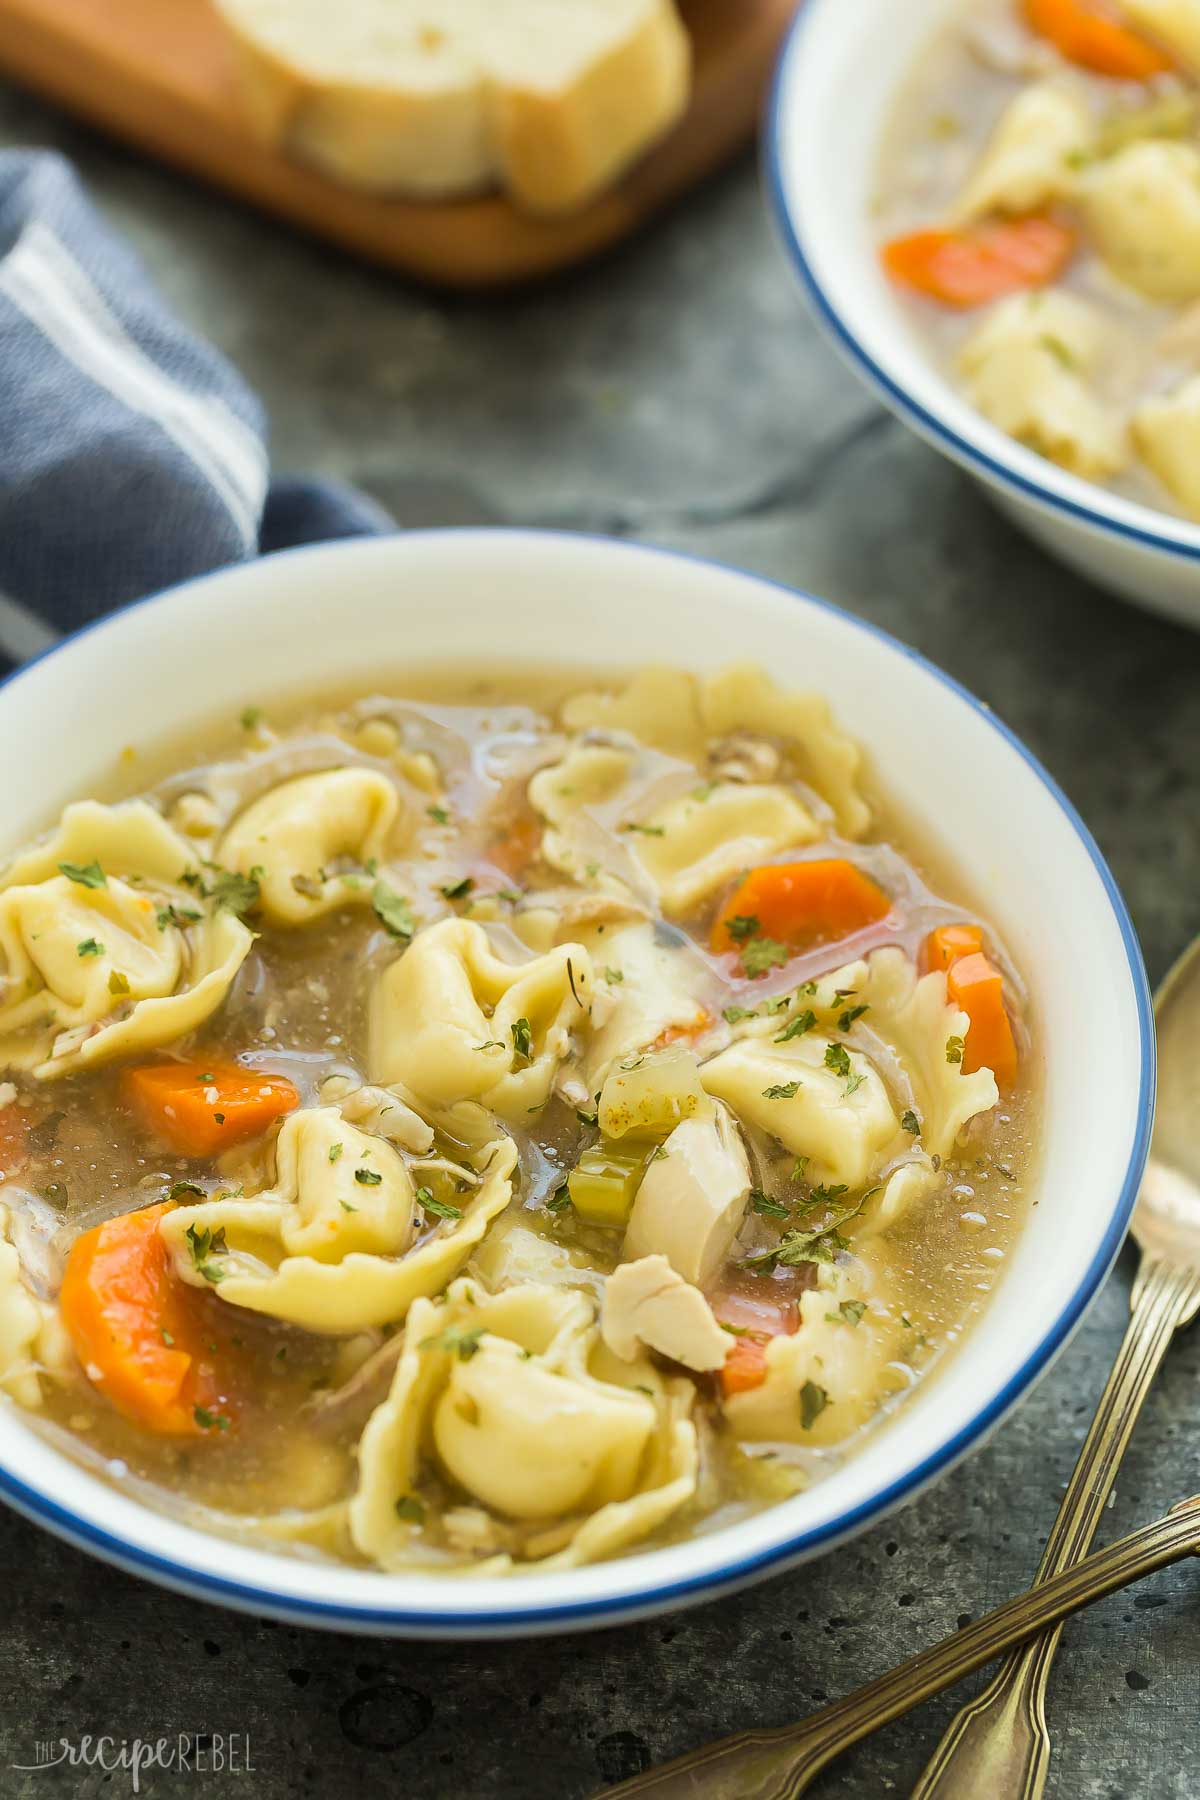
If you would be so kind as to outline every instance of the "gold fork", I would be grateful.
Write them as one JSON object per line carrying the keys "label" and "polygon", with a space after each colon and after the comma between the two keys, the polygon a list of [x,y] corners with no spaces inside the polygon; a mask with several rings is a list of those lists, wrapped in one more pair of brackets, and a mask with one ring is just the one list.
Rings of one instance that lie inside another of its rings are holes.
{"label": "gold fork", "polygon": [[[1170,1514],[1064,1571],[905,1662],[875,1682],[817,1712],[795,1727],[741,1733],[714,1743],[607,1790],[597,1800],[795,1800],[827,1763],[853,1744],[1033,1634],[1058,1626],[1067,1615],[1182,1557],[1200,1554],[1200,1498],[1199,1494],[1173,1508]],[[972,1800],[994,1800],[993,1790],[978,1789]]]}

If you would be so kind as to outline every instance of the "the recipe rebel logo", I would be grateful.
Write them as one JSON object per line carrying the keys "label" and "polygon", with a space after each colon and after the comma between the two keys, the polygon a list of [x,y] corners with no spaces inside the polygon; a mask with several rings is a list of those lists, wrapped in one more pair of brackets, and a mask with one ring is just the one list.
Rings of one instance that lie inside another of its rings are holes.
{"label": "the recipe rebel logo", "polygon": [[110,1775],[123,1772],[128,1775],[132,1794],[140,1794],[142,1777],[152,1769],[200,1777],[253,1775],[254,1771],[249,1734],[207,1733],[163,1736],[153,1740],[86,1735],[73,1739],[61,1737],[36,1741],[33,1762],[11,1762],[12,1770],[34,1772],[64,1767],[101,1770]]}

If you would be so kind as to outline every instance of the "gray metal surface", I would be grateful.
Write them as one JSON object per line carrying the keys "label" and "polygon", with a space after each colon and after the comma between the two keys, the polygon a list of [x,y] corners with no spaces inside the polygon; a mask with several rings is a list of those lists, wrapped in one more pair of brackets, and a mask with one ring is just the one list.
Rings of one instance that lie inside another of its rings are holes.
{"label": "gray metal surface", "polygon": [[[489,303],[433,298],[350,263],[124,153],[22,96],[0,92],[0,143],[55,144],[76,158],[98,201],[138,245],[170,300],[235,359],[268,401],[276,466],[358,480],[410,524],[500,520],[610,531],[721,558],[824,594],[902,636],[965,681],[1024,737],[1080,807],[1125,888],[1154,980],[1200,923],[1200,638],[1111,601],[1058,568],[1011,530],[968,482],[879,411],[818,337],[767,225],[755,173],[747,163],[608,263],[531,296]],[[110,1571],[0,1513],[0,1794],[17,1799],[128,1794],[130,1775],[75,1766],[21,1772],[41,1740],[101,1733],[150,1740],[180,1732],[248,1739],[254,1773],[144,1772],[142,1794],[428,1800],[572,1800],[715,1733],[786,1721],[856,1684],[1018,1589],[1031,1573],[1123,1324],[1132,1262],[1126,1257],[1064,1359],[987,1448],[909,1510],[824,1560],[737,1597],[659,1622],[572,1639],[462,1649],[322,1636],[213,1611]],[[1057,1743],[1050,1790],[1062,1800],[1190,1800],[1200,1789],[1200,1575],[1184,1565],[1070,1624],[1050,1694]],[[1119,1481],[1106,1538],[1200,1487],[1199,1335],[1174,1348]],[[847,1757],[817,1791],[856,1800],[906,1794],[959,1697],[950,1695]],[[853,673],[840,706],[853,722]]]}

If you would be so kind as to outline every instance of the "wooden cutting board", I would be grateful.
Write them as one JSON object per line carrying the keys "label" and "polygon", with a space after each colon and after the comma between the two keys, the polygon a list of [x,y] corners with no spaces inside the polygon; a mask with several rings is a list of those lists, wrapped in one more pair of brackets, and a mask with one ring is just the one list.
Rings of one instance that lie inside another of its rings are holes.
{"label": "wooden cutting board", "polygon": [[467,288],[508,286],[573,265],[620,240],[726,161],[753,136],[778,46],[799,0],[685,0],[684,9],[696,48],[694,98],[685,120],[616,188],[579,215],[560,221],[533,220],[496,195],[452,203],[417,203],[357,194],[255,142],[241,122],[224,35],[206,0],[0,0],[0,70],[153,155],[352,251],[438,284]]}

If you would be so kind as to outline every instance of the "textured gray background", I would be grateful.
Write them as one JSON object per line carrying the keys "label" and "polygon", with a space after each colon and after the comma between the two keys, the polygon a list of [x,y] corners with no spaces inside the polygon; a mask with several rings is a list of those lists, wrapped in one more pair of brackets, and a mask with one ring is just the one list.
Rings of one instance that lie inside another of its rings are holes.
{"label": "textured gray background", "polygon": [[[364,484],[409,524],[505,520],[612,532],[715,556],[833,597],[933,656],[993,705],[1041,756],[1092,825],[1130,902],[1154,980],[1200,924],[1200,639],[1114,602],[1062,571],[1012,532],[967,481],[880,412],[819,339],[767,225],[754,169],[746,163],[607,264],[531,296],[488,304],[432,298],[346,261],[140,162],[22,96],[0,93],[0,142],[55,144],[76,158],[99,202],[137,244],[172,303],[234,358],[268,401],[278,467],[332,473]],[[318,1635],[213,1611],[111,1572],[8,1515],[0,1516],[0,1795],[127,1794],[128,1778],[75,1771],[17,1774],[41,1738],[97,1732],[151,1738],[180,1731],[249,1734],[255,1777],[144,1777],[143,1793],[479,1800],[570,1800],[717,1733],[792,1720],[1007,1597],[1028,1579],[1122,1328],[1132,1265],[1128,1252],[1067,1355],[991,1444],[918,1504],[831,1557],[741,1596],[651,1624],[564,1640],[464,1649]],[[1050,1699],[1056,1743],[1051,1792],[1087,1800],[1189,1800],[1198,1793],[1200,1618],[1197,1570],[1182,1566],[1096,1608],[1068,1628]],[[1116,1535],[1200,1486],[1200,1434],[1195,1419],[1200,1338],[1175,1348],[1126,1463],[1104,1531]],[[861,1800],[906,1793],[954,1706],[949,1698],[880,1735],[833,1769],[815,1792]]]}

